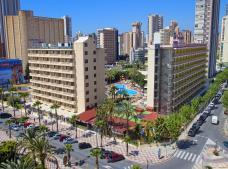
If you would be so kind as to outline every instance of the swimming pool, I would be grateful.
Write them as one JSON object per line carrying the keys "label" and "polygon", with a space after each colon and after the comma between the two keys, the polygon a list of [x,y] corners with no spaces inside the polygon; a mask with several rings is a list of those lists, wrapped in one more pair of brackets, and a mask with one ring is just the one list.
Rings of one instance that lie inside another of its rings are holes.
{"label": "swimming pool", "polygon": [[127,85],[121,84],[115,84],[115,86],[118,90],[118,92],[116,93],[120,94],[124,89],[126,91],[128,95],[133,96],[137,94],[138,92],[135,90],[129,89],[125,86]]}

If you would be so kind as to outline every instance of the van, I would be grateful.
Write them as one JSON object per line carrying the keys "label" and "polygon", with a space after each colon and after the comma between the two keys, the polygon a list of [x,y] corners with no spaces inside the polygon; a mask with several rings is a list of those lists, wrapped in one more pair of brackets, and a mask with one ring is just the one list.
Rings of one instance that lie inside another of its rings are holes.
{"label": "van", "polygon": [[217,125],[218,123],[218,117],[216,116],[212,116],[212,120],[211,123]]}

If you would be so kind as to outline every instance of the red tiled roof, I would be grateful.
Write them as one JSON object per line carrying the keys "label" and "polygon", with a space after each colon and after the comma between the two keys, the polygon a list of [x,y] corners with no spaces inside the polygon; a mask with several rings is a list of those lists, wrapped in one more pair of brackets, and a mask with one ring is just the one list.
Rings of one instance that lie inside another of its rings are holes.
{"label": "red tiled roof", "polygon": [[154,112],[153,113],[146,115],[145,114],[143,119],[146,120],[154,120],[158,118],[158,114]]}
{"label": "red tiled roof", "polygon": [[135,110],[136,112],[140,112],[140,113],[144,112],[144,109],[139,107],[136,107]]}
{"label": "red tiled roof", "polygon": [[85,123],[87,123],[92,120],[95,119],[96,115],[96,109],[94,108],[95,109],[91,109],[84,112],[80,114],[79,115],[79,120]]}

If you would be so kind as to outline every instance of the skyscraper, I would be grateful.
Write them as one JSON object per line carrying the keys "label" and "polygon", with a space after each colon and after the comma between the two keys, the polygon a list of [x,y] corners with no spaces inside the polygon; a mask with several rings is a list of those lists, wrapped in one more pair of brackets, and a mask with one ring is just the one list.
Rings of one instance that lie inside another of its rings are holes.
{"label": "skyscraper", "polygon": [[106,64],[111,64],[115,63],[118,57],[118,30],[114,28],[106,28],[102,29],[98,29],[97,32],[97,46],[100,48],[104,48],[106,53],[107,54],[105,60],[106,58]]}
{"label": "skyscraper", "polygon": [[183,39],[185,44],[188,45],[186,44],[191,44],[192,40],[192,32],[189,30],[183,30],[182,33]]}
{"label": "skyscraper", "polygon": [[143,37],[141,36],[143,35],[141,29],[142,23],[140,22],[136,22],[132,23],[132,47],[135,49],[141,48],[142,46]]}
{"label": "skyscraper", "polygon": [[4,16],[9,15],[17,15],[19,10],[20,10],[20,0],[0,0],[0,38],[1,46],[3,46],[3,53],[5,56],[5,33],[4,20]]}
{"label": "skyscraper", "polygon": [[202,43],[207,44],[209,52],[208,56],[208,77],[211,78],[215,75],[216,71],[216,59],[217,51],[218,37],[219,17],[220,4],[220,0],[196,0],[195,21],[194,39],[195,43]]}
{"label": "skyscraper", "polygon": [[64,23],[64,33],[65,43],[72,42],[72,24],[71,17],[67,16],[65,16],[63,17]]}
{"label": "skyscraper", "polygon": [[222,20],[221,36],[221,42],[220,53],[219,57],[220,56],[219,60],[222,65],[222,66],[227,67],[228,67],[228,16],[224,16]]}
{"label": "skyscraper", "polygon": [[159,32],[160,29],[163,29],[163,16],[157,15],[152,15],[148,16],[148,45],[152,45],[153,44],[154,34],[155,32]]}
{"label": "skyscraper", "polygon": [[228,15],[228,4],[226,4],[226,15]]}

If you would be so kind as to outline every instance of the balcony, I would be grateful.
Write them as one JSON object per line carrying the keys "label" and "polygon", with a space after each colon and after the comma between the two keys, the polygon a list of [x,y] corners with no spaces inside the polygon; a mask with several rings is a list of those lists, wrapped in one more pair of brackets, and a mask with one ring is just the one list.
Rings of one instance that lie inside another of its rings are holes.
{"label": "balcony", "polygon": [[37,60],[39,61],[35,60],[29,60],[29,63],[43,65],[49,65],[62,66],[66,66],[73,67],[73,63],[71,62],[61,62],[47,61],[43,61]]}
{"label": "balcony", "polygon": [[59,69],[47,68],[41,67],[43,68],[39,67],[30,66],[30,70],[34,70],[39,71],[46,72],[50,73],[49,72],[55,73],[70,74],[75,74],[73,70],[67,70]]}
{"label": "balcony", "polygon": [[32,93],[33,96],[37,96],[42,98],[51,100],[63,103],[73,105],[77,104],[76,103],[76,101],[67,100],[59,98],[57,98],[53,96],[48,95],[35,92],[32,92]]}
{"label": "balcony", "polygon": [[75,89],[75,86],[71,86],[67,85],[54,83],[43,81],[42,81],[31,79],[31,83],[33,83],[43,85],[48,85],[49,86],[63,88],[73,90]]}
{"label": "balcony", "polygon": [[41,87],[38,87],[33,85],[32,87],[31,85],[31,88],[36,90],[43,91],[55,94],[58,94],[64,96],[73,97],[74,99],[75,95],[74,93],[68,93],[60,91],[49,89]]}
{"label": "balcony", "polygon": [[73,78],[59,77],[50,75],[38,74],[34,73],[30,73],[31,76],[34,77],[38,77],[48,79],[57,80],[69,82],[74,82],[74,79]]}
{"label": "balcony", "polygon": [[59,59],[60,58],[69,59],[73,59],[74,57],[74,55],[70,55],[64,54],[66,55],[62,54],[40,54],[30,53],[28,54],[30,58],[34,57],[43,58],[55,58]]}

